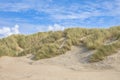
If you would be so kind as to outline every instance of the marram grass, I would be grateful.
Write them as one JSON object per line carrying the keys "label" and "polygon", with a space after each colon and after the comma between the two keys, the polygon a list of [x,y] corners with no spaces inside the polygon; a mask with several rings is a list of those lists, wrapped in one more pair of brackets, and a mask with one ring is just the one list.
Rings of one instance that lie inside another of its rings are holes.
{"label": "marram grass", "polygon": [[[95,29],[77,28],[70,28],[66,29],[63,31],[59,31],[51,32],[53,31],[45,32],[40,32],[35,34],[29,35],[13,35],[6,38],[4,38],[0,39],[0,56],[23,56],[28,54],[32,54],[34,55],[33,59],[35,60],[39,60],[40,59],[53,57],[58,55],[63,54],[70,50],[71,48],[71,46],[78,46],[81,44],[85,47],[89,49],[90,50],[96,50],[96,52],[92,55],[91,56],[89,60],[91,62],[96,62],[104,59],[107,56],[116,53],[116,51],[120,49],[120,26],[116,26],[118,27],[112,27],[108,29]],[[114,44],[105,45],[105,43],[107,40],[111,40],[113,39],[117,41],[118,42],[112,43]]]}

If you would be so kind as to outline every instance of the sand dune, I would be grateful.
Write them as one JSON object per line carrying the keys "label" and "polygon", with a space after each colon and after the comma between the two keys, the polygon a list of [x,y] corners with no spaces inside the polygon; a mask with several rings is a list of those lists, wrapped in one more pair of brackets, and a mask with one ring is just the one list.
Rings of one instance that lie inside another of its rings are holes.
{"label": "sand dune", "polygon": [[89,51],[86,49],[82,47],[73,47],[71,51],[67,52],[67,53],[53,58],[45,59],[37,61],[33,61],[28,58],[30,56],[20,57],[4,57],[0,58],[0,80],[120,80],[120,52],[111,56],[110,56],[103,61],[96,63],[92,63],[94,64],[87,63],[87,58],[91,53],[92,55],[93,51]]}

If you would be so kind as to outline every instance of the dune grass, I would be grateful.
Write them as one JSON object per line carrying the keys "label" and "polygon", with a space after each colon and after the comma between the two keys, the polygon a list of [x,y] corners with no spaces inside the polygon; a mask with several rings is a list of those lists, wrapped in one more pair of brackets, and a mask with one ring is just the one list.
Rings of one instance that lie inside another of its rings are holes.
{"label": "dune grass", "polygon": [[112,43],[114,44],[104,45],[97,49],[95,53],[92,55],[91,56],[89,60],[89,62],[97,62],[103,60],[105,59],[103,58],[107,58],[105,57],[113,54],[118,52],[117,51],[120,49],[120,41],[116,41],[118,42]]}
{"label": "dune grass", "polygon": [[114,40],[120,40],[120,26],[116,26],[118,27],[112,27],[108,29],[95,29],[77,28],[70,28],[66,29],[63,31],[59,31],[51,32],[53,31],[45,32],[40,32],[35,34],[29,35],[13,35],[6,38],[4,38],[0,39],[0,56],[23,56],[29,54],[33,54],[34,56],[33,60],[34,59],[37,60],[45,58],[53,57],[58,55],[63,54],[71,49],[72,46],[78,46],[81,44],[87,48],[91,50],[96,50],[96,51],[90,58],[90,62],[96,62],[104,59],[104,57],[113,54],[111,53],[115,53],[115,51],[119,49],[120,43],[119,45],[119,41],[116,43],[108,45],[104,45],[106,41],[111,39],[114,38],[116,39]]}

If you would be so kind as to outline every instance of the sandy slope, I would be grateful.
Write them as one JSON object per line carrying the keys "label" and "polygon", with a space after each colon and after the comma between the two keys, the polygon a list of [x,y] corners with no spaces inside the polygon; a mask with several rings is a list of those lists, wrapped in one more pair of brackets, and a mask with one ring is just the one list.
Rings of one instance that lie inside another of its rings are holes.
{"label": "sandy slope", "polygon": [[38,61],[33,61],[28,58],[24,57],[18,57],[20,58],[13,57],[15,58],[9,57],[4,57],[0,58],[0,80],[120,80],[120,52],[117,53],[117,54],[110,56],[103,61],[98,63],[90,64],[87,63],[87,58],[91,53],[92,55],[93,51],[89,51],[84,48],[73,47],[71,51],[67,52],[67,53],[53,58],[40,60]]}

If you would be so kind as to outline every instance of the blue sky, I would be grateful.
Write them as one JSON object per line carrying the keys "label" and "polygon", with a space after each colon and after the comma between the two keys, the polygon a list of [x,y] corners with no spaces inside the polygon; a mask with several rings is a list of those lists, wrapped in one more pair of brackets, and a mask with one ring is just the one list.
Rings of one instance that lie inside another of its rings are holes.
{"label": "blue sky", "polygon": [[71,27],[84,27],[91,28],[96,27],[101,28],[99,27],[105,28],[117,25],[120,25],[120,0],[0,0],[0,37],[1,35],[5,36],[8,35],[21,33],[24,34],[29,34],[41,31],[56,30],[63,30],[64,28]]}

